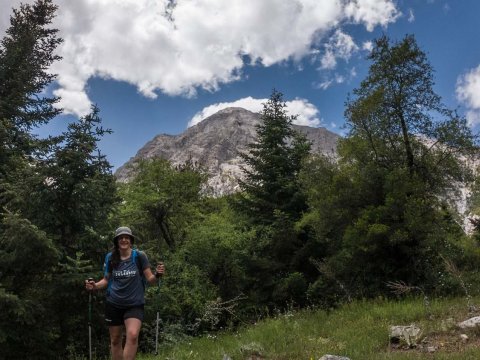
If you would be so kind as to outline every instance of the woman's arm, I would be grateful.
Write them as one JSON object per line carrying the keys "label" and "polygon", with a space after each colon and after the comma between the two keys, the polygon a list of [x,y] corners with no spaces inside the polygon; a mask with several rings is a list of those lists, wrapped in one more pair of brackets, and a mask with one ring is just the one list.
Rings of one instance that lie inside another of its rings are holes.
{"label": "woman's arm", "polygon": [[91,291],[95,290],[99,290],[106,289],[108,285],[108,276],[106,276],[100,280],[97,282],[96,282],[93,280],[85,280],[85,286],[87,290]]}
{"label": "woman's arm", "polygon": [[154,285],[157,283],[157,279],[162,276],[163,276],[165,268],[163,263],[159,263],[156,267],[156,271],[155,275],[151,270],[150,267],[145,268],[143,272],[144,272],[144,274],[145,278],[150,285]]}

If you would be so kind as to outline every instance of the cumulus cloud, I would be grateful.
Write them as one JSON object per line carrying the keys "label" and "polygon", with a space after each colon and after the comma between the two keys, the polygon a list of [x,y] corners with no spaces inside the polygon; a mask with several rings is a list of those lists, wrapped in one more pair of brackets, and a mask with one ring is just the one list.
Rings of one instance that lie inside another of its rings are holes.
{"label": "cumulus cloud", "polygon": [[230,107],[240,107],[248,110],[254,112],[259,112],[263,109],[263,105],[268,99],[256,99],[251,97],[247,97],[231,102],[218,103],[210,105],[197,112],[189,122],[188,127],[194,126],[206,118],[210,116],[223,109]]}
{"label": "cumulus cloud", "polygon": [[475,68],[460,76],[457,81],[456,90],[457,98],[465,104],[467,108],[467,119],[470,125],[474,126],[480,124],[480,65]]}
{"label": "cumulus cloud", "polygon": [[385,27],[390,23],[395,22],[398,17],[401,16],[401,12],[398,10],[393,2],[389,0],[354,0],[347,3],[345,7],[345,14],[355,22],[365,24],[368,31],[373,31],[374,27],[378,25]]}
{"label": "cumulus cloud", "polygon": [[[324,36],[339,28],[345,22],[362,24],[370,31],[377,25],[385,26],[395,21],[400,13],[396,8],[394,0],[298,0],[294,1],[274,0],[198,0],[194,1],[154,0],[55,0],[60,9],[53,25],[60,29],[60,36],[65,40],[57,50],[64,60],[54,64],[51,71],[58,74],[58,89],[55,93],[63,97],[60,104],[68,112],[83,115],[90,110],[90,101],[86,87],[87,81],[94,76],[132,83],[143,96],[155,98],[159,92],[171,95],[194,96],[198,88],[214,92],[223,84],[240,79],[246,61],[257,66],[269,66],[290,59],[300,59],[311,54],[311,50]],[[336,57],[348,57],[353,45],[349,43],[349,36],[338,31],[338,41],[343,41],[343,53],[332,50],[325,60],[325,67],[333,66]],[[6,16],[14,6],[18,6],[19,0],[0,1],[0,31],[4,31],[7,26]]]}
{"label": "cumulus cloud", "polygon": [[[253,112],[261,112],[263,108],[263,104],[269,100],[267,99],[256,99],[251,97],[247,97],[231,102],[217,103],[206,107],[195,114],[188,124],[189,127],[196,125],[203,120],[219,111],[229,107],[240,107]],[[307,100],[299,98],[297,98],[291,101],[286,101],[286,110],[289,115],[298,115],[297,119],[294,122],[295,124],[315,127],[320,125],[321,122],[319,118],[319,110]]]}

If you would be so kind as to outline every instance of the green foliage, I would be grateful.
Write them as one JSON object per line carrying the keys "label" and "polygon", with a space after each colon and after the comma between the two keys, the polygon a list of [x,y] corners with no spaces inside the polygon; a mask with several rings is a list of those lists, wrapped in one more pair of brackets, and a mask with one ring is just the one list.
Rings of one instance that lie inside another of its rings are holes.
{"label": "green foliage", "polygon": [[470,340],[466,345],[458,339],[459,333],[451,324],[453,318],[455,322],[469,318],[464,298],[455,298],[432,301],[432,313],[430,318],[426,318],[422,299],[410,298],[399,301],[377,299],[373,301],[357,301],[332,310],[311,309],[294,312],[290,311],[239,329],[234,332],[226,332],[204,336],[196,339],[191,339],[172,345],[162,346],[158,357],[146,354],[139,356],[140,360],[169,359],[196,359],[200,360],[219,359],[227,356],[233,359],[241,359],[255,356],[270,359],[286,359],[295,360],[318,359],[327,354],[334,354],[360,360],[379,360],[394,359],[401,360],[426,358],[425,349],[396,350],[389,346],[388,335],[390,326],[394,325],[417,324],[423,331],[427,346],[437,346],[437,351],[431,356],[436,359],[474,360],[480,356],[480,349],[475,345],[478,338],[478,333],[469,334]]}
{"label": "green foliage", "polygon": [[274,296],[279,302],[284,303],[294,302],[298,305],[304,305],[307,289],[307,283],[302,273],[296,272],[290,273],[277,284]]}
{"label": "green foliage", "polygon": [[201,191],[206,179],[204,175],[190,164],[177,168],[173,167],[168,161],[157,158],[140,161],[136,166],[136,176],[121,187],[121,195],[124,200],[120,215],[123,223],[131,224],[132,228],[136,229],[145,243],[151,242],[150,246],[158,250],[165,243],[171,251],[184,241],[189,222],[198,216],[198,209],[201,199]]}
{"label": "green foliage", "polygon": [[47,342],[56,340],[54,334],[37,325],[38,323],[47,328],[54,326],[51,320],[48,304],[52,295],[51,282],[53,273],[59,254],[51,240],[47,238],[46,234],[17,214],[8,214],[3,214],[0,239],[0,304],[2,311],[0,318],[0,343],[3,355],[7,358],[19,358],[20,353],[29,354],[34,357],[43,358],[53,357],[54,352],[52,348],[38,346],[39,342]]}
{"label": "green foliage", "polygon": [[350,131],[347,144],[353,148],[347,151],[359,160],[373,161],[377,166],[387,169],[394,169],[398,167],[406,167],[411,175],[415,174],[428,184],[432,192],[439,192],[452,185],[453,180],[464,181],[469,175],[469,169],[459,160],[458,155],[472,155],[476,150],[473,136],[466,120],[444,106],[439,96],[433,90],[433,70],[424,53],[418,46],[412,35],[407,35],[402,41],[392,44],[386,36],[376,39],[374,48],[368,58],[373,61],[367,77],[354,92],[355,98],[347,100],[345,114]]}
{"label": "green foliage", "polygon": [[[41,299],[44,312],[49,314],[49,322],[38,322],[48,324],[49,330],[41,342],[55,342],[48,347],[51,353],[60,354],[76,344],[81,345],[73,329],[86,328],[85,317],[76,315],[75,309],[87,308],[85,295],[81,285],[86,277],[92,274],[92,264],[90,258],[96,262],[95,270],[99,268],[107,247],[101,236],[108,225],[108,218],[111,210],[116,201],[116,188],[109,164],[98,151],[97,143],[105,133],[99,125],[100,121],[95,107],[92,113],[79,121],[70,125],[68,131],[61,135],[54,144],[46,157],[37,157],[31,165],[19,167],[8,176],[16,181],[3,184],[5,191],[2,198],[5,209],[14,209],[17,215],[22,221],[34,224],[47,237],[49,246],[55,250],[55,264],[49,263],[41,251],[33,250],[29,253],[24,253],[31,248],[24,246],[31,236],[17,228],[13,232],[4,227],[2,235],[18,248],[6,247],[6,251],[13,259],[9,266],[24,275],[42,268],[36,263],[49,264],[49,281],[45,291],[48,295]],[[30,302],[33,295],[12,287],[9,291],[23,301]],[[19,276],[13,282],[27,287],[33,285]],[[2,282],[9,279],[5,272],[2,276]],[[42,288],[35,284],[33,288]],[[46,284],[43,278],[41,284]]]}
{"label": "green foliage", "polygon": [[228,300],[238,295],[241,291],[244,274],[241,261],[244,243],[244,234],[235,227],[235,215],[228,208],[225,199],[207,199],[202,196],[206,178],[204,174],[190,164],[174,167],[167,161],[155,158],[136,163],[135,177],[121,186],[122,205],[119,209],[119,214],[122,224],[129,224],[139,236],[138,247],[146,251],[152,263],[162,260],[166,263],[167,273],[162,282],[160,295],[151,287],[147,292],[147,300],[145,326],[146,337],[141,341],[141,348],[146,349],[153,347],[156,311],[160,312],[165,333],[163,340],[167,342],[174,342],[188,334],[197,334],[208,328],[223,326],[230,318],[223,313],[214,325],[206,319],[210,304],[218,298]]}
{"label": "green foliage", "polygon": [[236,215],[227,205],[225,199],[210,199],[206,204],[207,211],[199,221],[189,227],[187,235],[188,240],[178,252],[178,256],[186,263],[200,268],[206,275],[211,283],[218,288],[219,296],[225,301],[241,294],[246,285],[245,272],[245,265],[248,258],[247,248],[250,241],[249,233],[239,227]]}
{"label": "green foliage", "polygon": [[239,203],[239,208],[246,212],[254,223],[267,225],[278,220],[283,220],[283,216],[293,220],[298,218],[301,211],[305,209],[305,200],[299,188],[297,177],[301,167],[301,162],[309,153],[310,145],[304,137],[293,130],[292,122],[297,116],[288,116],[282,94],[274,90],[269,100],[264,105],[261,115],[261,124],[257,126],[257,142],[249,144],[249,152],[242,156],[246,164],[245,172],[245,180],[239,182],[243,193]]}
{"label": "green foliage", "polygon": [[57,36],[57,30],[50,26],[57,8],[50,0],[39,0],[31,5],[20,5],[11,18],[11,25],[0,45],[0,224],[0,297],[2,312],[0,327],[9,331],[0,333],[2,355],[12,359],[25,357],[43,359],[65,357],[69,351],[86,347],[86,339],[78,340],[77,332],[86,333],[86,321],[79,309],[87,309],[88,298],[82,288],[83,280],[92,273],[92,258],[96,263],[95,268],[100,267],[105,248],[101,235],[109,227],[108,218],[116,199],[116,186],[107,160],[99,153],[97,143],[108,131],[101,128],[97,108],[93,108],[91,114],[69,125],[68,130],[56,138],[40,139],[30,133],[34,127],[46,123],[62,111],[53,107],[59,98],[42,96],[44,89],[56,77],[47,71],[52,62],[60,58],[53,51],[61,41]]}
{"label": "green foliage", "polygon": [[[261,115],[261,123],[257,127],[257,142],[249,145],[249,152],[242,155],[246,165],[244,171],[245,179],[239,183],[242,191],[232,202],[237,210],[248,220],[256,238],[246,246],[249,256],[246,260],[246,268],[250,283],[248,287],[249,296],[257,306],[285,306],[285,300],[290,298],[291,293],[283,294],[289,278],[303,260],[294,256],[303,244],[294,228],[294,223],[306,208],[305,196],[300,186],[298,178],[303,161],[310,152],[310,144],[305,137],[293,130],[292,122],[296,117],[287,115],[285,102],[282,94],[274,90],[269,100],[264,105]],[[303,294],[294,300],[302,303]]]}
{"label": "green foliage", "polygon": [[[107,230],[107,221],[113,205],[118,201],[115,180],[111,172],[111,166],[98,149],[98,142],[106,134],[111,132],[101,127],[98,108],[94,106],[91,113],[68,126],[68,130],[58,137],[57,142],[48,155],[37,167],[38,174],[32,185],[24,187],[30,191],[30,198],[27,207],[27,212],[31,218],[36,217],[38,224],[51,233],[67,255],[72,256],[80,250],[93,254],[97,252],[103,253],[105,244],[99,244],[95,245],[91,243],[92,238]],[[94,228],[96,233],[92,234]]]}
{"label": "green foliage", "polygon": [[335,292],[341,293],[340,283],[350,293],[362,296],[389,293],[385,286],[388,281],[399,280],[422,287],[431,291],[438,286],[444,267],[441,257],[458,258],[461,251],[463,231],[455,221],[448,203],[459,183],[467,183],[472,177],[461,156],[468,156],[475,151],[475,140],[464,120],[445,108],[433,90],[433,70],[412,36],[406,36],[401,42],[391,45],[386,36],[378,39],[369,58],[373,61],[368,76],[354,92],[355,98],[347,100],[346,109],[347,125],[351,128],[348,137],[340,141],[338,162],[322,157],[310,159],[301,175],[302,183],[308,196],[309,211],[298,224],[299,228],[313,233],[307,244],[316,259],[321,259],[329,272],[329,279],[318,280],[310,289],[310,297],[320,294],[322,286],[327,298],[336,299]]}
{"label": "green foliage", "polygon": [[36,146],[36,138],[28,131],[33,127],[47,122],[61,112],[53,106],[59,98],[42,96],[43,89],[52,82],[55,76],[47,71],[52,62],[58,60],[59,56],[54,54],[54,49],[62,40],[57,37],[58,30],[50,27],[57,7],[51,0],[38,0],[33,4],[24,4],[15,10],[10,19],[10,26],[0,44],[0,180],[14,167],[13,158],[19,159],[32,153]]}

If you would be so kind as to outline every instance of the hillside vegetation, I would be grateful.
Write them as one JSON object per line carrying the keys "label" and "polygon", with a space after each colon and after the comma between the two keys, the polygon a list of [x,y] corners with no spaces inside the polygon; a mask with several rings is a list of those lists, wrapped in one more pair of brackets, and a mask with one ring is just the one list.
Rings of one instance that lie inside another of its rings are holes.
{"label": "hillside vegetation", "polygon": [[[426,308],[423,299],[358,301],[330,311],[310,309],[298,311],[288,311],[252,325],[242,327],[238,331],[213,334],[206,334],[199,338],[191,339],[169,346],[162,346],[158,356],[143,354],[139,359],[144,360],[166,359],[173,360],[195,359],[200,360],[220,360],[228,358],[235,360],[253,359],[278,360],[316,360],[327,353],[346,356],[353,360],[415,359],[426,358],[452,360],[480,359],[480,331],[460,331],[455,324],[475,315],[467,312],[467,301],[463,298],[449,299],[435,300]],[[414,323],[424,331],[419,345],[411,348],[404,344],[394,345],[389,342],[389,326],[394,325],[409,325]],[[465,342],[461,340],[460,334],[465,334],[470,338]],[[480,301],[480,297],[473,301]]]}

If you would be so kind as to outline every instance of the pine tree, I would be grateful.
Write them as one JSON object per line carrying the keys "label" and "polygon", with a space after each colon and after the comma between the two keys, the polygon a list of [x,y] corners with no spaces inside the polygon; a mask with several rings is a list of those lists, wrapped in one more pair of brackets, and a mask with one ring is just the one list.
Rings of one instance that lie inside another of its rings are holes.
{"label": "pine tree", "polygon": [[242,191],[238,197],[235,204],[240,211],[248,220],[256,234],[248,249],[250,257],[246,263],[247,275],[251,277],[249,295],[258,305],[277,306],[284,306],[287,301],[293,300],[302,303],[302,299],[297,297],[299,288],[305,287],[303,275],[295,273],[295,267],[291,260],[302,245],[294,228],[294,224],[306,208],[305,198],[298,179],[303,160],[309,154],[310,143],[293,129],[292,124],[296,117],[287,115],[286,106],[282,94],[274,90],[269,100],[265,103],[261,116],[261,122],[257,127],[257,142],[249,145],[249,152],[243,155],[246,165],[244,169],[245,178],[240,183]]}
{"label": "pine tree", "polygon": [[[58,30],[49,28],[57,7],[50,0],[39,0],[32,4],[25,4],[14,10],[10,26],[0,44],[0,249],[0,306],[2,313],[0,320],[0,346],[4,357],[12,359],[26,357],[42,359],[55,357],[51,347],[47,346],[54,333],[54,326],[47,314],[49,301],[52,297],[51,286],[52,274],[59,257],[59,252],[49,236],[25,216],[23,204],[28,203],[28,197],[22,198],[17,190],[19,184],[23,183],[28,176],[35,175],[35,154],[48,148],[49,141],[40,142],[29,132],[33,127],[47,122],[61,111],[53,107],[58,99],[42,95],[42,91],[55,77],[47,71],[51,63],[60,58],[52,52],[61,41],[56,35]],[[41,323],[42,327],[35,325]]]}
{"label": "pine tree", "polygon": [[40,139],[31,133],[33,128],[46,123],[61,112],[53,106],[59,99],[42,93],[55,77],[47,71],[52,62],[60,58],[53,51],[61,41],[57,36],[57,30],[50,27],[57,8],[50,0],[37,0],[33,5],[20,5],[11,18],[11,25],[0,45],[0,293],[0,308],[5,309],[0,318],[0,347],[5,358],[30,358],[41,359],[66,358],[69,351],[77,352],[75,345],[87,348],[75,337],[79,328],[86,330],[84,317],[75,310],[86,307],[87,298],[81,285],[84,278],[92,274],[92,263],[81,258],[95,259],[99,270],[107,245],[101,239],[115,200],[115,182],[108,163],[98,150],[98,141],[107,131],[101,128],[97,108],[91,114],[71,124],[62,136]]}
{"label": "pine tree", "polygon": [[302,161],[310,151],[310,143],[292,128],[292,123],[297,117],[287,115],[285,102],[281,93],[274,90],[270,98],[264,106],[261,116],[261,123],[257,127],[257,142],[249,144],[249,152],[242,156],[246,164],[244,169],[245,179],[239,182],[243,193],[239,203],[240,207],[254,223],[263,224],[272,224],[278,219],[286,217],[294,222],[305,208],[305,200],[299,187],[298,180],[298,174],[301,168]]}
{"label": "pine tree", "polygon": [[0,181],[14,166],[14,158],[24,158],[31,154],[38,145],[34,136],[29,132],[33,127],[46,123],[62,111],[53,106],[60,100],[56,97],[43,96],[42,91],[54,80],[55,75],[48,72],[49,65],[61,58],[53,52],[62,41],[57,35],[58,30],[50,27],[57,8],[51,0],[38,0],[33,4],[22,4],[18,9],[14,9],[10,20],[11,24],[0,44]]}

